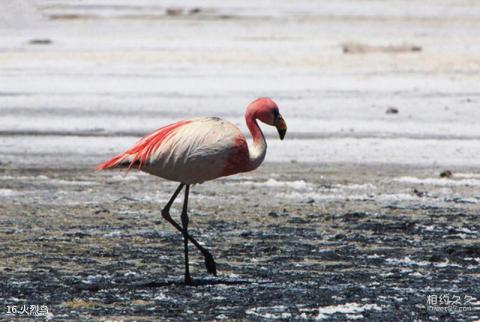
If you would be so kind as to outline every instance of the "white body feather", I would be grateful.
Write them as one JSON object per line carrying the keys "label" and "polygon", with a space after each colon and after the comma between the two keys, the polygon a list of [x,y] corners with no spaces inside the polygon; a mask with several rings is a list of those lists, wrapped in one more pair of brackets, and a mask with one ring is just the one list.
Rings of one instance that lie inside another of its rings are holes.
{"label": "white body feather", "polygon": [[225,164],[232,153],[235,153],[236,139],[240,137],[244,137],[240,130],[233,124],[227,121],[217,118],[200,118],[190,120],[190,122],[177,128],[163,141],[159,147],[150,157],[142,168],[142,171],[170,180],[182,182],[186,184],[199,183],[217,178],[223,175]]}

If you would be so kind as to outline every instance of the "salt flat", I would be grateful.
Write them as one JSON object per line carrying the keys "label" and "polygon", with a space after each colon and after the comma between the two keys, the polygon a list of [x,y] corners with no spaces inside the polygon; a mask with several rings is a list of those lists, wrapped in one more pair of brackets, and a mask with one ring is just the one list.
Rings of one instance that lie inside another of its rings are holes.
{"label": "salt flat", "polygon": [[[244,108],[253,98],[270,95],[278,102],[289,125],[288,137],[303,141],[286,141],[281,153],[269,153],[266,161],[282,161],[294,159],[321,162],[371,162],[475,166],[480,134],[479,83],[480,73],[479,4],[471,1],[445,1],[424,3],[367,1],[312,2],[262,1],[247,5],[239,1],[219,2],[186,2],[179,7],[167,2],[144,1],[133,3],[119,0],[101,3],[68,1],[16,2],[2,4],[4,11],[12,13],[3,18],[0,30],[0,106],[1,138],[0,153],[4,160],[12,161],[23,154],[22,163],[34,164],[39,161],[34,154],[28,155],[30,136],[35,136],[47,153],[68,147],[61,145],[64,137],[81,136],[73,139],[79,150],[93,152],[90,146],[117,146],[120,150],[129,146],[134,138],[175,120],[197,116],[221,116],[233,121],[246,131],[243,119]],[[349,42],[378,46],[412,44],[421,48],[420,52],[348,54],[342,53],[342,45]],[[400,112],[393,116],[384,112],[391,106]],[[98,148],[95,152],[103,157],[112,152]],[[297,144],[309,146],[299,156]],[[408,159],[394,152],[399,145]],[[51,43],[32,44],[32,40],[43,40]],[[352,144],[358,148],[353,155],[349,152]],[[87,162],[96,162],[94,158],[85,155]],[[178,10],[168,16],[165,9]],[[427,160],[421,151],[429,151]]]}

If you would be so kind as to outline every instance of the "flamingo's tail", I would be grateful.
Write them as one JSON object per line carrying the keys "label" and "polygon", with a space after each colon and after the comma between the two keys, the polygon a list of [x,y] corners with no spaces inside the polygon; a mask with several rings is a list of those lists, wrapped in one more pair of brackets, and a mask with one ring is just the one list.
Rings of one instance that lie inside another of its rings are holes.
{"label": "flamingo's tail", "polygon": [[140,140],[135,146],[123,153],[118,155],[113,158],[102,163],[96,167],[97,171],[116,168],[127,168],[127,172],[133,165],[138,166],[139,171],[148,161],[150,158],[160,146],[166,138],[173,134],[175,129],[186,124],[190,123],[190,121],[182,121],[168,125],[157,130]]}
{"label": "flamingo's tail", "polygon": [[128,156],[130,155],[120,154],[111,159],[104,162],[100,164],[95,168],[96,170],[97,171],[109,169],[124,167],[129,165],[130,163]]}

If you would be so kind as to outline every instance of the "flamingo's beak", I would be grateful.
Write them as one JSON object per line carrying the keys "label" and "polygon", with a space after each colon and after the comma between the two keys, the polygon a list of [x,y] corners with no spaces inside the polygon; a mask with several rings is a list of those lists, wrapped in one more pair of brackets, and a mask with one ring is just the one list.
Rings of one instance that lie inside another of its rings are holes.
{"label": "flamingo's beak", "polygon": [[274,124],[278,131],[280,139],[283,140],[287,131],[287,126],[282,116],[280,115],[279,114]]}

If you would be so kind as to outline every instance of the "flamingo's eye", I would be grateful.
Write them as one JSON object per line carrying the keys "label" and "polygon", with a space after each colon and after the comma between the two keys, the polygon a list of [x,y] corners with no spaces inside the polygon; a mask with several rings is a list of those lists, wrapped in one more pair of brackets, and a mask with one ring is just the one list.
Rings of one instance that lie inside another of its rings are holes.
{"label": "flamingo's eye", "polygon": [[279,109],[274,109],[273,112],[274,116],[274,120],[277,120],[280,114],[278,110]]}

